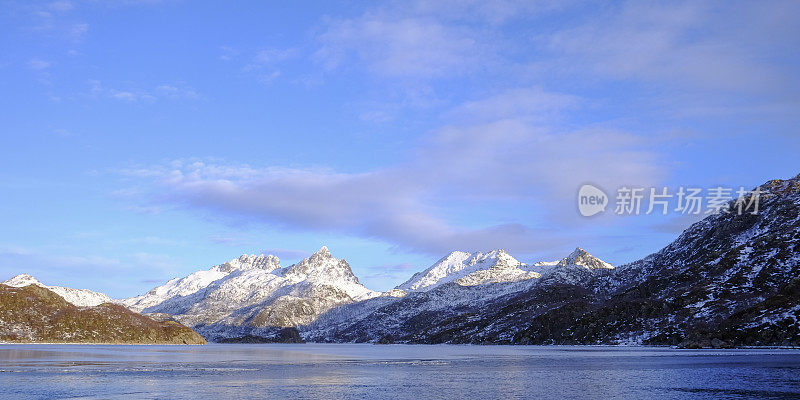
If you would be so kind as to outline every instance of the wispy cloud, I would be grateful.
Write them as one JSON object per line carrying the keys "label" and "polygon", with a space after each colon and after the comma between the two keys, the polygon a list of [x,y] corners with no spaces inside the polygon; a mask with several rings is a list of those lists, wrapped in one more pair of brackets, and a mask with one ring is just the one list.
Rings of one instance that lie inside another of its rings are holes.
{"label": "wispy cloud", "polygon": [[398,264],[386,264],[369,268],[370,273],[363,276],[363,280],[374,280],[384,282],[387,280],[391,281],[395,281],[399,279],[406,279],[418,270],[418,266],[410,263],[402,263]]}
{"label": "wispy cloud", "polygon": [[31,69],[39,71],[44,70],[50,67],[52,63],[36,58],[35,59],[31,59],[28,63],[28,64]]}
{"label": "wispy cloud", "polygon": [[[176,274],[182,265],[179,261],[169,255],[140,252],[109,257],[103,255],[79,253],[74,249],[57,246],[28,247],[0,244],[0,269],[6,276],[0,276],[0,282],[15,275],[25,273],[32,274],[46,284],[83,288],[88,287],[95,290],[112,288],[125,291],[130,296],[140,287],[129,280],[119,278],[134,271],[145,276],[166,277],[155,281],[162,282]],[[88,283],[94,281],[94,286]]]}
{"label": "wispy cloud", "polygon": [[[480,87],[480,81],[490,81],[507,89],[509,110],[520,107],[512,102],[515,89],[522,93],[532,87],[550,88],[573,81],[593,85],[626,83],[638,84],[635,95],[648,102],[647,111],[677,117],[746,113],[759,115],[796,113],[800,104],[797,94],[800,85],[795,66],[785,60],[800,44],[800,25],[791,16],[800,12],[799,3],[787,1],[756,4],[744,2],[692,2],[628,1],[605,5],[588,5],[583,2],[493,2],[489,5],[479,2],[412,2],[376,5],[358,16],[325,20],[318,36],[319,47],[314,56],[330,71],[368,71],[375,82],[388,87],[380,96],[386,102],[399,92],[404,93],[401,106],[435,106],[446,100],[452,90],[445,82],[461,79]],[[392,114],[374,104],[360,113],[366,120],[381,121],[391,119]],[[513,23],[520,20],[542,27],[529,33]]]}
{"label": "wispy cloud", "polygon": [[582,102],[579,97],[565,94],[548,92],[539,87],[529,88],[511,88],[483,99],[468,101],[456,107],[447,114],[456,121],[469,121],[473,122],[490,121],[501,119],[523,119],[529,122],[551,123],[555,117],[570,109],[576,108]]}
{"label": "wispy cloud", "polygon": [[281,259],[293,260],[307,257],[311,255],[311,253],[307,251],[293,249],[275,248],[271,248],[262,250],[261,253],[267,255],[274,255]]}
{"label": "wispy cloud", "polygon": [[475,66],[477,61],[489,55],[490,49],[483,47],[473,31],[451,26],[429,18],[411,17],[400,18],[380,12],[366,14],[358,18],[330,21],[328,28],[320,35],[321,47],[316,53],[316,57],[328,68],[333,69],[343,65],[354,59],[366,65],[369,70],[380,75],[392,77],[403,77],[426,78],[450,76],[464,72]]}
{"label": "wispy cloud", "polygon": [[159,96],[168,98],[177,99],[199,99],[201,96],[193,89],[180,85],[175,84],[171,85],[164,84],[156,87],[155,91]]}
{"label": "wispy cloud", "polygon": [[143,89],[130,86],[125,89],[120,89],[107,86],[98,80],[89,80],[89,95],[96,98],[108,98],[121,101],[132,102],[152,103],[160,99],[170,99],[174,100],[178,99],[195,100],[203,98],[195,90],[178,84],[165,84],[159,85],[151,90]]}
{"label": "wispy cloud", "polygon": [[[114,268],[120,266],[120,261],[117,259],[93,255],[74,255],[55,252],[44,251],[38,249],[15,246],[2,246],[0,249],[0,255],[4,260],[3,264],[8,264],[17,263],[19,268],[24,268],[18,273],[28,272],[28,270],[39,271],[78,269],[90,271],[97,271],[109,268]],[[3,265],[8,269],[9,265]]]}
{"label": "wispy cloud", "polygon": [[567,131],[534,123],[526,116],[554,112],[557,106],[539,100],[549,99],[565,108],[575,104],[573,97],[535,90],[509,94],[511,98],[535,98],[509,116],[505,109],[495,105],[508,100],[502,95],[466,104],[461,109],[484,110],[487,121],[446,126],[433,132],[411,151],[408,162],[358,173],[344,173],[326,169],[300,169],[275,166],[262,168],[218,162],[178,160],[168,164],[126,170],[124,175],[144,179],[145,185],[156,184],[145,191],[152,204],[166,204],[232,217],[265,222],[285,228],[340,233],[383,240],[404,249],[435,254],[458,248],[471,250],[497,248],[533,252],[567,239],[552,231],[518,222],[494,222],[481,227],[466,227],[446,218],[448,204],[500,204],[517,201],[529,202],[531,208],[542,207],[557,223],[576,218],[572,201],[576,187],[588,181],[609,187],[632,183],[651,184],[662,178],[664,169],[660,159],[648,149],[649,142],[626,132],[590,129]]}
{"label": "wispy cloud", "polygon": [[590,71],[612,78],[641,80],[671,85],[680,85],[684,88],[746,92],[760,92],[778,89],[780,85],[792,80],[793,71],[780,68],[771,62],[779,48],[788,51],[798,40],[774,41],[770,37],[778,32],[783,37],[797,37],[800,33],[800,26],[786,16],[800,12],[800,6],[795,2],[778,2],[768,7],[764,4],[688,2],[625,2],[605,9],[585,24],[566,28],[544,37],[553,52],[567,57],[560,66],[578,71]]}

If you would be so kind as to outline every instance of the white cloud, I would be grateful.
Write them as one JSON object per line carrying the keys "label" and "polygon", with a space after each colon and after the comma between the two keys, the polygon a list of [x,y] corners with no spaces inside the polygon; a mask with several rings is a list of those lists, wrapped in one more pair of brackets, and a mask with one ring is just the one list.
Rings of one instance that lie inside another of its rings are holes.
{"label": "white cloud", "polygon": [[399,10],[420,15],[434,16],[443,20],[463,20],[500,24],[516,19],[520,19],[540,15],[567,7],[574,2],[566,0],[541,0],[537,1],[521,0],[497,0],[489,2],[481,0],[447,0],[431,1],[419,0],[417,1],[403,1],[396,5]]}
{"label": "white cloud", "polygon": [[582,101],[578,97],[564,94],[547,92],[538,87],[530,88],[512,88],[486,98],[474,101],[469,101],[457,107],[449,113],[452,118],[463,121],[482,121],[515,118],[522,118],[529,121],[546,122],[552,121],[555,116],[562,113],[566,109],[574,108]]}
{"label": "white cloud", "polygon": [[49,4],[48,8],[55,11],[63,12],[73,10],[74,6],[71,2],[67,1],[56,1]]}
{"label": "white cloud", "polygon": [[31,59],[28,64],[31,69],[39,71],[44,70],[50,67],[51,63],[50,62],[39,59]]}
{"label": "white cloud", "polygon": [[268,65],[273,65],[296,55],[296,50],[291,48],[287,49],[268,48],[260,50],[254,57],[253,60],[254,64],[261,66]]}
{"label": "white cloud", "polygon": [[151,90],[146,90],[134,87],[123,89],[112,88],[105,86],[100,80],[89,80],[89,94],[94,97],[102,97],[129,102],[154,102],[159,99],[190,99],[188,100],[200,99],[201,97],[195,90],[181,85],[173,84],[165,84],[159,85]]}
{"label": "white cloud", "polygon": [[176,99],[199,99],[200,95],[193,89],[184,86],[178,85],[171,85],[163,84],[165,85],[160,85],[155,88],[155,92],[161,96]]}
{"label": "white cloud", "polygon": [[370,281],[377,281],[381,283],[385,282],[386,280],[395,281],[407,279],[410,276],[417,270],[417,266],[410,263],[403,263],[399,264],[386,264],[370,268],[369,269],[369,273],[361,277],[362,283]]}
{"label": "white cloud", "polygon": [[89,29],[89,25],[85,23],[75,23],[77,24],[72,24],[69,28],[67,32],[68,35],[75,40],[82,39],[87,33]]}
{"label": "white cloud", "polygon": [[777,47],[781,47],[781,41],[776,41],[771,33],[781,29],[787,34],[800,34],[800,27],[793,21],[778,17],[777,13],[796,15],[800,7],[785,2],[753,5],[742,3],[652,2],[628,2],[608,8],[584,24],[567,28],[545,37],[551,50],[568,58],[558,61],[561,68],[593,72],[616,79],[635,79],[671,85],[679,85],[683,88],[754,92],[774,90],[787,80],[787,73],[770,62]]}
{"label": "white cloud", "polygon": [[[41,249],[28,248],[17,246],[2,246],[0,249],[0,255],[6,262],[13,261],[23,268],[27,267],[26,263],[37,269],[51,269],[55,270],[75,268],[80,268],[88,270],[101,270],[110,267],[115,267],[121,265],[118,259],[94,255],[78,255],[64,254],[57,252],[44,251]],[[28,271],[26,269],[17,273],[23,273]],[[18,263],[19,260],[25,261],[22,263]]]}
{"label": "white cloud", "polygon": [[[531,106],[514,111],[517,118],[505,118],[504,110],[489,105],[507,100],[500,94],[464,107],[485,110],[487,120],[493,110],[498,110],[501,118],[486,122],[448,126],[434,132],[413,151],[409,162],[359,173],[342,173],[324,169],[258,168],[219,162],[175,161],[169,164],[123,171],[128,176],[144,179],[145,186],[155,183],[146,193],[154,204],[170,204],[207,213],[257,221],[292,229],[332,232],[382,240],[405,249],[436,254],[457,248],[472,250],[503,247],[528,253],[546,248],[565,239],[561,233],[542,230],[519,221],[497,221],[470,228],[446,218],[450,204],[493,204],[501,207],[509,201],[527,201],[531,208],[539,207],[558,224],[573,223],[577,218],[573,201],[576,189],[586,181],[612,188],[625,184],[649,185],[662,178],[663,167],[655,154],[647,149],[648,142],[628,133],[604,130],[560,131],[531,123],[525,112],[536,113],[542,108],[554,112],[556,107],[540,107],[541,102],[530,100]],[[538,99],[553,98],[565,108],[574,101],[570,96],[547,93],[535,89],[527,93]],[[519,93],[512,92],[511,98],[521,97]]]}
{"label": "white cloud", "polygon": [[473,31],[442,23],[432,18],[416,17],[398,18],[378,12],[366,14],[358,18],[331,21],[326,31],[319,36],[322,46],[315,55],[329,68],[337,68],[353,59],[366,64],[367,68],[376,74],[392,77],[403,77],[424,78],[452,76],[472,69],[481,58],[488,56],[488,49],[481,46]]}

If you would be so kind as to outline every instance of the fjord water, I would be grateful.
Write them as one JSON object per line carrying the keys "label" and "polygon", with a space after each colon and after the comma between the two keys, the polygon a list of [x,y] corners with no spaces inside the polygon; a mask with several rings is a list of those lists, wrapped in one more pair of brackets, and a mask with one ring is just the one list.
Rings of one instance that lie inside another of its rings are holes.
{"label": "fjord water", "polygon": [[700,350],[628,347],[510,346],[323,344],[226,345],[211,344],[204,346],[0,345],[0,398],[161,399],[336,398],[369,399],[373,398],[462,399],[559,397],[564,398],[787,398],[800,396],[800,350],[782,349]]}

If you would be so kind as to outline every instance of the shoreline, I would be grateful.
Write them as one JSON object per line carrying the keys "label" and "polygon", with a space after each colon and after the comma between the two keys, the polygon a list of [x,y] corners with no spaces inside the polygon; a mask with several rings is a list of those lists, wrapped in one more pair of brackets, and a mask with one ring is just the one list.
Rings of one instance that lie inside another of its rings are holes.
{"label": "shoreline", "polygon": [[[447,346],[482,347],[486,345],[472,344],[450,344],[446,343],[432,344],[408,344],[404,343],[388,344],[366,343],[336,343],[316,342],[294,343],[225,343],[209,342],[205,344],[184,344],[166,343],[162,344],[154,343],[92,343],[70,342],[0,342],[0,346],[7,345],[41,345],[52,346],[57,345],[84,346],[195,346],[218,345],[325,345],[368,345],[391,346]],[[800,350],[800,346],[746,346],[726,348],[681,348],[673,346],[663,345],[618,345],[602,344],[580,345],[526,345],[502,344],[493,346],[521,347],[542,348],[549,347],[572,348],[612,348],[661,349],[684,350]]]}
{"label": "shoreline", "polygon": [[188,344],[166,343],[98,343],[94,342],[90,343],[76,342],[0,342],[0,346],[5,345],[86,345],[91,346],[95,345],[102,346],[203,346],[207,344]]}

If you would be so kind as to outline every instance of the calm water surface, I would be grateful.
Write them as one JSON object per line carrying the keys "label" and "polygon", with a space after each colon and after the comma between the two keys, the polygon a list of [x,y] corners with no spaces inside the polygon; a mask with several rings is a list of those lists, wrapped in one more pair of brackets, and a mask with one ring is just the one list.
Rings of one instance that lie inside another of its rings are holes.
{"label": "calm water surface", "polygon": [[203,346],[91,346],[69,345],[0,345],[0,399],[120,399],[191,399],[306,398],[339,399],[405,398],[422,399],[557,398],[682,398],[707,399],[730,398],[800,398],[800,350],[681,350],[658,348],[408,345],[331,344],[217,345]]}

